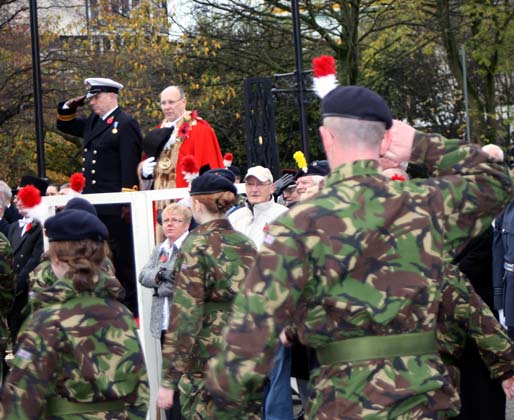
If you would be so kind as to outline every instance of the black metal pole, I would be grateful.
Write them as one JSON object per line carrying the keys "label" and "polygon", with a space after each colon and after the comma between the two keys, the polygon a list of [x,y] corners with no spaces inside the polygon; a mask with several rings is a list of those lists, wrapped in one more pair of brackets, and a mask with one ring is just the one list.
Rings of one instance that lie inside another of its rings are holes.
{"label": "black metal pole", "polygon": [[31,35],[32,57],[34,96],[34,105],[36,130],[37,150],[38,176],[42,178],[46,178],[44,150],[44,139],[43,122],[42,109],[41,86],[39,37],[38,32],[37,8],[37,4],[36,0],[29,0],[30,6],[30,19]]}
{"label": "black metal pole", "polygon": [[299,16],[298,0],[292,0],[291,4],[293,23],[294,44],[295,52],[296,69],[297,91],[297,97],[299,112],[300,132],[302,148],[304,155],[308,163],[310,161],[307,131],[307,127],[305,109],[305,103],[304,96],[305,90],[303,74],[302,45],[301,47],[301,32]]}
{"label": "black metal pole", "polygon": [[468,90],[467,81],[466,58],[466,52],[463,44],[461,48],[462,60],[463,82],[465,108],[466,134],[466,142],[469,143],[471,142],[470,133],[470,124],[469,111]]}

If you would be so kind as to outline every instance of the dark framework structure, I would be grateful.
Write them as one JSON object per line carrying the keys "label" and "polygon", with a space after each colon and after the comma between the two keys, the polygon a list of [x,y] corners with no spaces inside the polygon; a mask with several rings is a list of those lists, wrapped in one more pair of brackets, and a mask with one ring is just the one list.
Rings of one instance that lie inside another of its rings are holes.
{"label": "dark framework structure", "polygon": [[270,77],[256,77],[246,79],[244,83],[247,147],[247,157],[248,167],[260,165],[264,166],[270,169],[274,178],[280,177],[280,169],[278,149],[276,141],[275,112],[275,105],[272,93],[272,82]]}
{"label": "dark framework structure", "polygon": [[305,108],[305,86],[302,54],[301,35],[298,0],[291,0],[291,11],[293,27],[293,39],[294,43],[296,71],[291,73],[275,75],[276,78],[295,76],[296,84],[293,89],[273,89],[271,78],[265,77],[249,78],[245,80],[244,87],[247,145],[247,156],[248,166],[262,165],[270,169],[275,179],[280,178],[280,166],[278,154],[278,147],[276,141],[275,114],[275,106],[273,93],[286,92],[295,94],[299,113],[299,125],[302,150],[308,162],[310,160],[307,133],[307,124]]}

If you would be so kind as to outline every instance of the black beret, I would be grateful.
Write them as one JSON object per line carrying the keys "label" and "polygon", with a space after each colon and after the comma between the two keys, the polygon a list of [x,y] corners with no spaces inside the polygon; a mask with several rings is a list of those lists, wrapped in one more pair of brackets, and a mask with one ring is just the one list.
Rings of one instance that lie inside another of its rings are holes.
{"label": "black beret", "polygon": [[318,160],[310,163],[307,167],[307,171],[299,170],[295,175],[295,180],[304,176],[309,176],[314,175],[325,176],[329,174],[330,170],[327,160]]}
{"label": "black beret", "polygon": [[58,213],[54,216],[47,219],[44,225],[45,229],[46,235],[50,241],[76,241],[85,239],[89,239],[98,241],[102,241],[108,239],[108,231],[105,225],[101,222],[99,218],[87,211],[75,209],[69,209]]}
{"label": "black beret", "polygon": [[18,187],[18,189],[28,185],[32,185],[37,188],[40,192],[42,197],[46,195],[46,190],[49,184],[47,181],[41,178],[29,175],[24,175],[22,177]]}
{"label": "black beret", "polygon": [[379,95],[373,91],[364,87],[356,86],[338,86],[327,94],[322,101],[321,108],[322,116],[327,117],[331,116],[358,119],[368,121],[373,121],[384,122],[388,130],[392,125],[392,114],[384,99]]}
{"label": "black beret", "polygon": [[224,177],[233,183],[235,182],[236,178],[235,174],[230,170],[228,169],[221,168],[217,168],[215,169],[211,169],[204,173],[209,174],[211,174]]}
{"label": "black beret", "polygon": [[202,165],[199,169],[199,175],[201,175],[211,170],[210,164],[209,163]]}
{"label": "black beret", "polygon": [[213,193],[229,191],[237,195],[237,190],[233,182],[223,176],[217,175],[210,173],[204,173],[204,174],[196,178],[192,181],[190,195],[192,196],[200,194],[213,194]]}
{"label": "black beret", "polygon": [[145,154],[149,157],[153,157],[157,158],[161,152],[164,146],[171,135],[175,127],[170,127],[168,128],[158,128],[151,130],[143,140],[143,150]]}
{"label": "black beret", "polygon": [[68,210],[75,209],[86,211],[94,215],[95,216],[97,216],[97,212],[95,207],[88,201],[82,198],[78,197],[74,197],[68,201],[64,208],[64,210]]}
{"label": "black beret", "polygon": [[227,168],[227,169],[233,173],[234,173],[235,176],[237,176],[241,177],[241,171],[239,167],[232,165]]}

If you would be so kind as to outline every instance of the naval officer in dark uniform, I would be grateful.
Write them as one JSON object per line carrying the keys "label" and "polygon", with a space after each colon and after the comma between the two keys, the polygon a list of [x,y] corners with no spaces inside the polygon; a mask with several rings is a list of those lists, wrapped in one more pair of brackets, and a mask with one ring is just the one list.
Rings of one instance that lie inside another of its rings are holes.
{"label": "naval officer in dark uniform", "polygon": [[[58,104],[57,128],[65,133],[83,138],[82,149],[82,170],[86,180],[86,184],[83,193],[101,193],[137,190],[138,183],[137,168],[141,158],[142,146],[142,138],[138,122],[122,110],[118,103],[118,95],[123,85],[113,80],[105,78],[89,78],[84,81],[88,89],[86,94]],[[108,228],[112,253],[117,277],[125,288],[126,292],[125,304],[137,316],[137,303],[136,280],[133,253],[133,246],[129,207],[116,205],[97,206],[98,216]],[[93,112],[87,117],[77,116],[77,108],[83,105],[88,100]]]}

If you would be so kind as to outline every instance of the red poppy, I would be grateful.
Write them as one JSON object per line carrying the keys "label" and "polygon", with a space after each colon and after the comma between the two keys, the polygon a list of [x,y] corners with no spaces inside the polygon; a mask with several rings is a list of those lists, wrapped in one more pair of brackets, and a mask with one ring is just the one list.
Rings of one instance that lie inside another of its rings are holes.
{"label": "red poppy", "polygon": [[183,123],[180,128],[179,132],[179,136],[184,139],[188,137],[191,131],[191,127],[189,123]]}
{"label": "red poppy", "polygon": [[114,119],[113,115],[112,117],[111,115],[106,121],[107,124],[110,125],[113,123]]}
{"label": "red poppy", "polygon": [[406,178],[402,175],[398,174],[394,174],[391,178],[391,180],[404,181],[406,181]]}
{"label": "red poppy", "polygon": [[160,257],[160,262],[164,262],[163,263],[167,261],[167,257],[165,253],[163,253]]}

